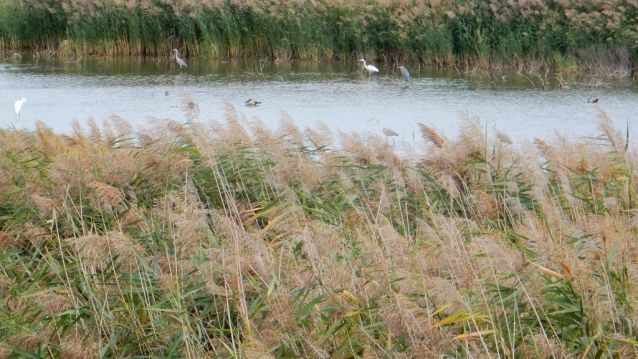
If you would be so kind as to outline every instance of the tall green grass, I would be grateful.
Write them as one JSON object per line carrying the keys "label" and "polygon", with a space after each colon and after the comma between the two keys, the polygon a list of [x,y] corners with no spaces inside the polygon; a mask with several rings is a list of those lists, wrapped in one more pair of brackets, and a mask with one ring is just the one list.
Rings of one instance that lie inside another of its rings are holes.
{"label": "tall green grass", "polygon": [[504,2],[448,2],[416,3],[404,1],[370,2],[357,1],[333,2],[326,0],[299,2],[289,0],[241,2],[235,0],[192,2],[147,0],[137,2],[79,1],[22,1],[6,0],[0,6],[0,40],[3,47],[49,49],[64,54],[146,55],[151,56],[168,55],[173,48],[180,48],[185,55],[225,57],[271,57],[277,59],[353,59],[367,56],[388,61],[408,60],[440,65],[483,66],[504,66],[599,67],[627,71],[632,69],[638,57],[638,7],[630,1],[592,3],[580,0],[566,3],[550,1],[522,3],[515,5]]}
{"label": "tall green grass", "polygon": [[436,130],[421,124],[422,148],[400,156],[386,139],[373,134],[340,134],[339,143],[325,126],[301,130],[285,119],[275,132],[257,123],[241,125],[235,109],[228,105],[224,123],[182,125],[171,121],[137,131],[120,119],[84,128],[76,124],[71,134],[56,134],[40,123],[34,132],[11,129],[0,131],[0,358],[58,358],[129,357],[172,358],[378,358],[441,357],[546,358],[550,357],[617,358],[637,356],[635,277],[638,273],[636,152],[601,113],[600,137],[585,139],[555,138],[517,146],[505,134],[488,131],[471,119],[463,119],[459,139],[449,139]]}

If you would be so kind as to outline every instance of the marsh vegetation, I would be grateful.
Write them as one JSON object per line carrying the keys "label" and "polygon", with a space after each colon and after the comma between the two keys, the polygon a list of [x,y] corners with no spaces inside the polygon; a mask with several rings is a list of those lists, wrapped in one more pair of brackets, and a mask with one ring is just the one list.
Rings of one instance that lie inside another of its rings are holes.
{"label": "marsh vegetation", "polygon": [[137,1],[111,0],[25,0],[2,0],[0,4],[0,47],[37,49],[41,56],[90,54],[168,56],[174,47],[188,56],[230,57],[268,57],[279,60],[296,59],[331,59],[354,60],[363,56],[389,62],[410,60],[442,66],[483,67],[512,67],[519,70],[523,67],[564,69],[579,68],[625,73],[631,72],[638,57],[638,5],[632,0],[516,1],[437,1],[416,2],[403,0],[373,1],[352,0],[344,1],[320,0],[303,2],[292,0],[256,0],[250,1],[228,0],[186,1],[145,0]]}
{"label": "marsh vegetation", "polygon": [[506,134],[489,131],[474,118],[462,118],[459,137],[451,138],[421,123],[422,141],[414,147],[369,133],[333,133],[325,126],[299,129],[285,116],[276,131],[256,122],[244,123],[229,104],[223,122],[181,124],[166,120],[138,130],[116,117],[99,126],[92,121],[66,134],[56,134],[40,122],[34,131],[7,129],[0,131],[0,357],[119,358],[123,357],[252,358],[406,358],[439,357],[546,358],[619,358],[636,356],[636,278],[638,274],[636,155],[625,133],[614,129],[602,111],[598,137],[585,138],[555,137],[514,144]]}

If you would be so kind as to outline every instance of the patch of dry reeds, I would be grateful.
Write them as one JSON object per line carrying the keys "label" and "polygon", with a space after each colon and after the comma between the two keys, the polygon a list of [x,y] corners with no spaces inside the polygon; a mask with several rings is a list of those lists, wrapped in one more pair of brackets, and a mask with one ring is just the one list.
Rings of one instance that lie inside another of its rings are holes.
{"label": "patch of dry reeds", "polygon": [[339,146],[325,126],[300,130],[283,114],[280,128],[274,131],[256,121],[248,124],[227,104],[225,124],[159,122],[138,133],[120,119],[83,128],[76,123],[74,135],[57,135],[40,123],[34,131],[0,130],[0,173],[14,180],[3,187],[0,208],[0,285],[2,292],[0,322],[19,321],[0,333],[0,342],[7,344],[0,354],[47,352],[56,357],[87,358],[102,352],[107,357],[180,355],[191,359],[233,355],[253,358],[306,357],[465,357],[469,355],[489,357],[607,357],[636,355],[633,333],[637,292],[631,284],[638,274],[635,152],[601,112],[600,137],[584,139],[552,138],[519,145],[502,134],[481,131],[475,119],[463,118],[459,138],[446,138],[430,126],[420,125],[426,150],[405,158],[379,136],[341,133]]}

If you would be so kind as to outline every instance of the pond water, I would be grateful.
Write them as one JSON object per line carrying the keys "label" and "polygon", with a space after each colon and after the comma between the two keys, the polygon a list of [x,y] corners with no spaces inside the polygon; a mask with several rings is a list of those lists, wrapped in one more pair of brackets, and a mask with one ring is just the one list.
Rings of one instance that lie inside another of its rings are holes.
{"label": "pond water", "polygon": [[[136,127],[146,125],[149,118],[170,119],[183,122],[189,120],[183,105],[193,100],[200,110],[194,121],[224,121],[225,103],[233,105],[240,117],[249,120],[259,119],[269,127],[277,128],[282,116],[287,116],[300,127],[313,126],[320,120],[336,132],[381,132],[378,125],[397,131],[400,140],[411,142],[418,136],[417,122],[433,127],[451,137],[458,133],[461,114],[479,118],[482,123],[505,133],[516,140],[539,138],[548,139],[556,133],[572,137],[598,134],[596,129],[601,110],[624,132],[627,124],[634,130],[638,125],[638,81],[631,77],[620,78],[585,75],[532,74],[511,72],[495,73],[427,68],[405,63],[411,74],[411,83],[406,85],[397,67],[376,62],[379,73],[369,75],[358,62],[281,62],[248,60],[186,59],[189,66],[182,69],[170,58],[152,59],[128,58],[36,58],[24,52],[21,58],[5,51],[0,62],[0,127],[34,128],[36,119],[42,121],[57,132],[69,132],[74,118],[83,125],[90,116],[99,123],[113,115],[124,118]],[[14,102],[22,97],[27,99],[18,119],[14,111]],[[249,97],[264,103],[256,107],[248,107],[243,104]],[[586,102],[592,96],[600,99],[596,105]]]}

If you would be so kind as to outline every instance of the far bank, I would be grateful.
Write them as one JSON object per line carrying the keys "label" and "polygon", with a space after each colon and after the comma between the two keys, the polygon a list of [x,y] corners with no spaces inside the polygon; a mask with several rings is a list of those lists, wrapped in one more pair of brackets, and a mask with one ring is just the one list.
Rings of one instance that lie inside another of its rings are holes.
{"label": "far bank", "polygon": [[0,48],[36,50],[41,56],[98,55],[168,56],[176,47],[184,57],[249,58],[270,58],[282,61],[294,59],[307,60],[352,60],[364,57],[380,62],[392,63],[407,61],[443,67],[478,67],[488,69],[508,67],[523,70],[530,67],[600,72],[631,72],[638,61],[638,7],[631,2],[593,3],[582,1],[539,1],[534,3],[490,1],[480,2],[461,1],[456,3],[392,1],[379,2],[373,1],[239,1],[233,0],[200,2],[145,0],[135,2],[113,1],[0,1]]}

